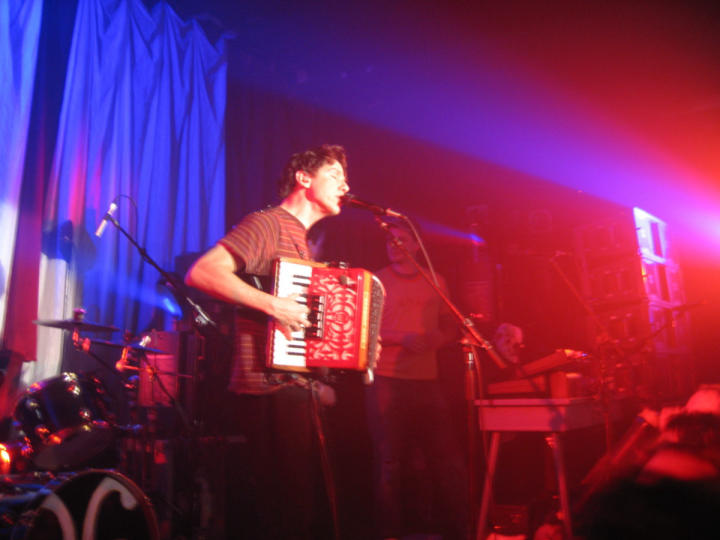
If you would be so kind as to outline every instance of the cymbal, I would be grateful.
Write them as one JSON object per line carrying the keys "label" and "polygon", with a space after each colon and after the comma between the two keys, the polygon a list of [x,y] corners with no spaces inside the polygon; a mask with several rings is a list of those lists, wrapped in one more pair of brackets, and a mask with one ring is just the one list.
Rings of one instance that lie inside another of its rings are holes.
{"label": "cymbal", "polygon": [[170,354],[168,352],[154,348],[146,347],[137,343],[118,343],[109,341],[101,340],[90,340],[90,345],[96,344],[109,347],[121,349],[126,348],[136,351],[140,351],[145,353],[158,354]]}
{"label": "cymbal", "polygon": [[69,330],[73,330],[93,332],[112,332],[119,331],[118,327],[107,325],[102,325],[88,322],[81,320],[68,319],[66,320],[37,320],[33,321],[34,324],[47,327]]}

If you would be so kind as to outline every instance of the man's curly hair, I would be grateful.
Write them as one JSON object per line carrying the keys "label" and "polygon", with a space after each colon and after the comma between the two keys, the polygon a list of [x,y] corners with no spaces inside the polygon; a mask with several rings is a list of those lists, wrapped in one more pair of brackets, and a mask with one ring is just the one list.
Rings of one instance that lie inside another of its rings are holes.
{"label": "man's curly hair", "polygon": [[284,169],[283,174],[279,182],[279,194],[281,198],[284,198],[292,192],[296,184],[296,172],[303,171],[310,175],[314,175],[321,166],[336,161],[340,163],[347,179],[347,160],[345,149],[339,145],[333,145],[325,144],[318,147],[312,148],[303,152],[293,154],[287,163]]}

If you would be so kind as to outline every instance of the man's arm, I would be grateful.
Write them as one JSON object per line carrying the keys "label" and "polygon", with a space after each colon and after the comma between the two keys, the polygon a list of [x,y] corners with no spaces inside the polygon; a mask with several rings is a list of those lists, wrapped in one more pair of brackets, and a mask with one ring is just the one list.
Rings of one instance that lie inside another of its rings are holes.
{"label": "man's arm", "polygon": [[287,330],[296,331],[309,324],[307,318],[310,309],[296,301],[297,294],[282,298],[271,295],[257,289],[246,283],[235,274],[237,267],[235,260],[228,250],[224,246],[217,244],[195,262],[188,272],[185,278],[185,284],[197,288],[214,297],[229,303],[242,305],[259,310],[274,318]]}

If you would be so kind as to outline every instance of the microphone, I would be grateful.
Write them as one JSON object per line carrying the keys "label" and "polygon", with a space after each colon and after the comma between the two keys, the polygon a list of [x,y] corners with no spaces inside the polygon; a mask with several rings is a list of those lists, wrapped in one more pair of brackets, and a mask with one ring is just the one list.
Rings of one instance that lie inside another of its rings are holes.
{"label": "microphone", "polygon": [[99,238],[103,235],[104,231],[107,226],[107,221],[111,220],[118,207],[115,202],[111,202],[107,212],[102,219],[97,228],[95,232],[95,236]]}
{"label": "microphone", "polygon": [[397,218],[402,218],[406,216],[389,208],[384,207],[359,199],[354,195],[350,193],[346,193],[341,199],[342,205],[349,206],[370,211],[376,214]]}

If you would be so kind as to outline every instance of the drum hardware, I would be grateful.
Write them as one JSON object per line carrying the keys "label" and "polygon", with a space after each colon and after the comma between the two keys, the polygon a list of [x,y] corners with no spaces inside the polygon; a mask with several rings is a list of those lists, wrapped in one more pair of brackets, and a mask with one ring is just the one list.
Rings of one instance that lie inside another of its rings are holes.
{"label": "drum hardware", "polygon": [[117,327],[108,325],[103,325],[81,321],[71,320],[36,320],[32,322],[35,324],[41,326],[66,330],[75,330],[87,332],[116,332],[120,330]]}
{"label": "drum hardware", "polygon": [[57,474],[41,473],[7,476],[0,483],[0,538],[61,538],[65,539],[114,538],[126,538],[156,540],[160,538],[159,526],[151,503],[137,485],[121,474],[112,470],[93,469],[86,471]]}
{"label": "drum hardware", "polygon": [[[218,325],[188,294],[181,280],[164,270],[137,241],[113,216],[107,216],[110,223],[135,247],[142,258],[146,262],[159,272],[165,285],[171,292],[183,309],[190,312],[191,319],[195,328],[199,334],[218,330]],[[156,371],[151,371],[158,386],[163,393],[168,396],[171,405],[179,417],[184,433],[190,439],[192,448],[197,448],[197,441],[200,434],[200,421],[191,421],[186,411],[167,389]],[[191,527],[198,528],[196,512],[198,493],[191,493],[192,502],[189,509]],[[189,476],[194,478],[198,469],[197,452],[192,452],[193,458],[189,466]],[[138,367],[142,367],[143,362],[146,366],[150,364],[140,350]],[[130,354],[130,350],[123,348],[123,356],[127,359]],[[139,406],[136,395],[134,408],[137,412]],[[147,369],[155,370],[154,366]],[[188,376],[194,380],[195,376]],[[120,367],[124,367],[123,362]]]}
{"label": "drum hardware", "polygon": [[192,375],[184,374],[179,373],[170,371],[162,371],[157,369],[153,366],[146,366],[144,367],[128,365],[122,366],[122,371],[128,370],[129,371],[144,371],[148,373],[152,380],[156,379],[158,375],[166,375],[175,377],[180,378],[188,379],[192,379],[194,377]]}
{"label": "drum hardware", "polygon": [[[161,370],[154,366],[146,360],[142,362],[133,364],[128,362],[126,357],[122,357],[115,365],[115,369],[120,372],[128,371],[143,372],[147,373],[151,381],[157,380],[158,375],[164,375],[186,379],[193,379],[193,375],[185,374],[174,371]],[[150,352],[153,354],[166,354],[161,351],[154,349],[145,348],[143,352]],[[126,386],[126,388],[131,388],[130,386]]]}
{"label": "drum hardware", "polygon": [[[74,514],[76,501],[64,501],[59,493],[49,492],[43,485],[56,475],[68,475],[59,471],[73,471],[86,466],[99,455],[115,449],[122,452],[134,481],[140,481],[149,494],[154,491],[157,464],[155,428],[153,416],[149,415],[146,423],[118,424],[109,404],[101,381],[88,374],[63,373],[58,376],[32,384],[17,403],[14,414],[15,422],[25,436],[22,440],[0,444],[0,474],[7,475],[35,469],[34,477],[27,480],[32,485],[11,485],[0,491],[0,537],[3,537],[3,527],[12,527],[13,539],[29,530],[42,537],[49,528],[58,527],[57,535],[66,538],[80,538],[80,531],[97,530],[97,523],[80,519]],[[109,482],[113,489],[106,487],[88,500],[87,515],[99,515],[104,522],[106,499],[119,496],[123,502],[132,490],[124,489],[121,481],[110,479],[99,485],[96,491]],[[133,362],[137,362],[137,368],[151,371],[152,366],[142,366],[144,351],[149,349],[145,344],[124,348],[127,367]],[[143,533],[144,537],[129,533],[128,538],[158,538],[156,534]],[[140,408],[136,401],[130,406],[135,412]],[[126,379],[137,381],[138,375],[132,375]],[[118,505],[118,513],[126,511]],[[134,385],[126,383],[132,390]]]}
{"label": "drum hardware", "polygon": [[129,349],[136,352],[158,354],[166,354],[166,352],[161,350],[144,346],[141,342],[135,343],[120,343],[103,340],[89,340],[90,345],[98,345],[112,348],[125,349]]}
{"label": "drum hardware", "polygon": [[[182,409],[175,399],[174,393],[169,390],[160,376],[166,376],[178,379],[194,379],[191,375],[165,369],[159,369],[158,362],[159,357],[173,356],[168,353],[147,346],[152,339],[150,335],[146,335],[136,344],[131,344],[123,348],[121,356],[114,366],[116,370],[125,376],[123,385],[126,391],[131,408],[131,414],[134,418],[134,423],[142,420],[139,414],[141,408],[152,408],[142,396],[143,384],[157,386],[165,401],[164,405],[172,406],[176,408],[179,415],[184,414]],[[155,364],[148,359],[147,354],[155,354]]]}
{"label": "drum hardware", "polygon": [[26,441],[32,449],[32,461],[39,469],[58,470],[82,466],[108,448],[115,441],[115,434],[111,426],[115,424],[115,418],[108,405],[106,389],[100,380],[87,374],[81,375],[66,372],[52,378],[32,384],[20,398],[15,408],[13,417],[22,430]]}
{"label": "drum hardware", "polygon": [[32,456],[32,447],[23,440],[18,440],[12,442],[0,443],[0,475],[7,475],[13,473],[23,472],[29,469]]}
{"label": "drum hardware", "polygon": [[66,330],[90,332],[115,332],[120,330],[117,327],[109,325],[104,325],[88,322],[84,320],[85,311],[81,308],[76,308],[73,312],[73,318],[64,320],[33,320],[34,324],[41,326]]}
{"label": "drum hardware", "polygon": [[[193,379],[193,376],[166,369],[158,369],[163,366],[157,363],[158,359],[172,355],[161,350],[149,347],[152,339],[151,335],[145,335],[139,342],[123,347],[120,358],[115,365],[115,369],[121,374],[127,400],[130,405],[130,426],[115,426],[121,440],[122,470],[136,481],[140,487],[148,493],[153,493],[153,498],[165,508],[170,510],[175,517],[163,515],[163,524],[171,527],[177,516],[184,518],[186,512],[192,512],[194,508],[180,509],[172,501],[172,497],[157,489],[159,485],[168,484],[168,480],[162,481],[170,473],[166,471],[164,477],[161,470],[168,467],[167,463],[174,463],[173,459],[163,447],[159,430],[175,429],[175,419],[161,414],[173,409],[183,425],[185,434],[189,435],[191,426],[185,418],[184,410],[176,400],[174,392],[168,389],[162,380],[166,375],[175,379]],[[143,390],[149,389],[142,384],[151,385],[159,391],[165,400],[165,406],[159,406],[157,400],[150,404],[142,396]]]}

